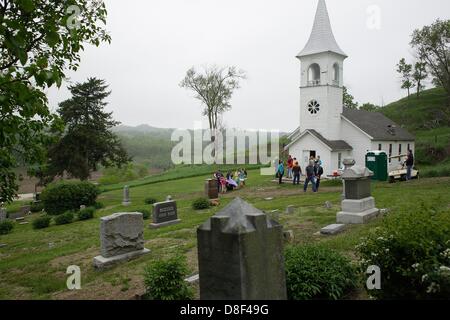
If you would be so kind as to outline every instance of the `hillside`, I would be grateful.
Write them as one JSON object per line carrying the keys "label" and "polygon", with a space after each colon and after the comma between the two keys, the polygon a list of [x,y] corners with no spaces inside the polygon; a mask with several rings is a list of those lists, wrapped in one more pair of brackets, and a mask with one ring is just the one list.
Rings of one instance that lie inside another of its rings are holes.
{"label": "hillside", "polygon": [[450,175],[450,112],[447,106],[449,102],[445,92],[442,88],[433,88],[423,92],[419,99],[415,94],[408,98],[404,98],[396,102],[392,103],[379,110],[388,117],[409,130],[416,135],[416,155],[417,163],[422,175],[429,176],[446,176]]}
{"label": "hillside", "polygon": [[441,88],[433,88],[422,92],[419,99],[414,93],[410,98],[404,98],[398,101],[392,103],[382,108],[381,112],[399,124],[403,125],[410,130],[414,132],[426,129],[433,129],[443,127],[448,127],[450,123],[450,112],[445,110],[447,107],[449,102],[445,91]]}

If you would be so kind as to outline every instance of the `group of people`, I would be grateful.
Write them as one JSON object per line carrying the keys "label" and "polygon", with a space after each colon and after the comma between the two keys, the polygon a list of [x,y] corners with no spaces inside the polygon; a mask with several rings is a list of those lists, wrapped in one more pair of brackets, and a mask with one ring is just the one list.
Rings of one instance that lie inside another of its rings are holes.
{"label": "group of people", "polygon": [[[311,183],[313,192],[318,192],[320,185],[321,177],[324,173],[320,156],[316,157],[310,157],[309,163],[305,170],[305,175],[304,192],[306,192],[310,182]],[[294,185],[300,185],[300,178],[303,173],[298,161],[290,155],[289,156],[287,162],[287,178],[292,180]],[[283,179],[285,172],[285,167],[283,161],[280,159],[278,165],[276,169],[276,176],[279,180],[279,184],[283,184]]]}
{"label": "group of people", "polygon": [[247,172],[245,168],[240,168],[233,173],[232,171],[229,171],[224,175],[220,169],[214,173],[214,177],[217,182],[218,193],[225,193],[228,191],[232,191],[241,187],[245,186],[245,182],[247,178]]}

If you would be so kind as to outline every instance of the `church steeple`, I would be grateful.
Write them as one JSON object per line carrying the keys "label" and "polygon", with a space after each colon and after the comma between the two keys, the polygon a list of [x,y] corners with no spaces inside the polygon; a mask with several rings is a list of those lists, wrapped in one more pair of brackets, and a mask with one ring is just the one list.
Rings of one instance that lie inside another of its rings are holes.
{"label": "church steeple", "polygon": [[299,58],[309,55],[325,52],[331,52],[347,57],[347,56],[341,49],[337,43],[333,34],[326,4],[324,0],[319,0],[318,6],[313,27],[312,32],[308,41],[305,47],[296,57]]}

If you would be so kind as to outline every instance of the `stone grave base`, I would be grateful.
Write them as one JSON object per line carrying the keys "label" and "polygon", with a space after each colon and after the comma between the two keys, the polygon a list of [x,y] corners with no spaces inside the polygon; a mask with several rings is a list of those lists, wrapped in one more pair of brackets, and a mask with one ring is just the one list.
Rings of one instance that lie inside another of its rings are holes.
{"label": "stone grave base", "polygon": [[177,224],[181,222],[181,219],[176,219],[178,220],[174,220],[157,224],[153,223],[151,223],[148,228],[155,229],[168,226]]}
{"label": "stone grave base", "polygon": [[131,204],[131,202],[122,202],[122,205],[125,206],[130,206]]}
{"label": "stone grave base", "polygon": [[367,223],[378,216],[380,212],[378,208],[373,208],[359,213],[343,212],[339,212],[337,215],[337,223],[342,224],[365,224]]}
{"label": "stone grave base", "polygon": [[93,264],[95,268],[99,269],[103,269],[114,266],[116,264],[134,259],[146,254],[150,253],[149,249],[144,248],[144,249],[127,253],[107,258],[106,258],[102,256],[98,256],[93,259]]}
{"label": "stone grave base", "polygon": [[337,214],[337,224],[364,224],[375,218],[379,215],[379,209],[375,208],[375,199],[372,197],[367,197],[367,198],[356,200],[347,199],[342,201],[342,211]]}

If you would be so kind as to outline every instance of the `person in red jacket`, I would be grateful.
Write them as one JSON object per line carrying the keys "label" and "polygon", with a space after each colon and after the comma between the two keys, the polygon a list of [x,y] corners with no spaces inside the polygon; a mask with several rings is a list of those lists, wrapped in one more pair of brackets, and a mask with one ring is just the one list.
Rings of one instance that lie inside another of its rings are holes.
{"label": "person in red jacket", "polygon": [[294,166],[294,161],[291,155],[289,155],[287,162],[288,171],[287,176],[288,180],[289,179],[293,177],[293,173],[292,170]]}

